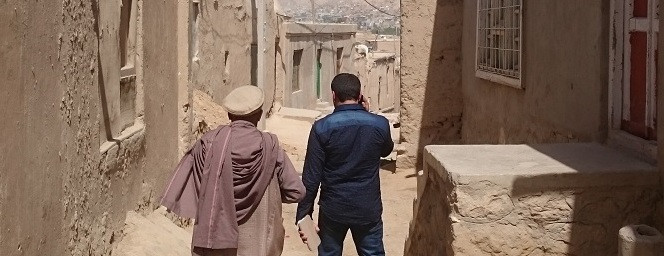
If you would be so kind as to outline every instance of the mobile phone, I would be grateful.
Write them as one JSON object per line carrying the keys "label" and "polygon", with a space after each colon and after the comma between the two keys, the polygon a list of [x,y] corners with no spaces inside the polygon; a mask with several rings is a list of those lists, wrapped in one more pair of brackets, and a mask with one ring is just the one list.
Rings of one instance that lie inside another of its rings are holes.
{"label": "mobile phone", "polygon": [[298,229],[304,233],[307,238],[307,246],[310,251],[316,251],[321,241],[316,230],[312,219],[311,216],[308,215],[304,217],[304,218],[297,222]]}

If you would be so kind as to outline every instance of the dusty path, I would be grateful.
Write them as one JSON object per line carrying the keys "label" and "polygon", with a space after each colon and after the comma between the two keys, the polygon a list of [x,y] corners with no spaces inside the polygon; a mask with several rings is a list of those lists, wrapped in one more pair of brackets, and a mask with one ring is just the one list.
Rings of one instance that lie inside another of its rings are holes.
{"label": "dusty path", "polygon": [[[384,239],[387,255],[403,255],[404,244],[408,231],[408,226],[412,216],[412,203],[416,193],[416,178],[406,178],[413,170],[398,170],[396,174],[386,170],[381,170],[381,186],[384,209],[383,217],[384,225]],[[307,138],[311,126],[310,122],[289,119],[276,116],[266,121],[267,129],[278,136],[283,146],[287,150],[297,169],[301,174],[306,147]],[[295,256],[316,255],[316,253],[309,252],[306,247],[300,240],[294,224],[295,218],[296,205],[284,205],[284,225],[286,229],[286,236],[283,255],[288,256]],[[344,255],[357,255],[349,231],[344,248]],[[319,212],[316,208],[314,216]]]}

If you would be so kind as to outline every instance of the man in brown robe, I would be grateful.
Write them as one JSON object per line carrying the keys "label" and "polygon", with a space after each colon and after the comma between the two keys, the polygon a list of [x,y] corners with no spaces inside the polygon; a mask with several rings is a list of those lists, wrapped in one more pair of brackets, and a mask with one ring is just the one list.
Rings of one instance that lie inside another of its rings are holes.
{"label": "man in brown robe", "polygon": [[182,217],[195,219],[192,247],[192,255],[266,256],[281,255],[284,241],[284,232],[281,203],[297,203],[304,197],[305,188],[293,165],[281,147],[275,135],[259,131],[256,126],[261,117],[264,98],[262,90],[254,86],[245,86],[232,91],[224,100],[222,106],[228,111],[231,123],[206,133],[185,155],[177,167],[167,187],[161,202],[166,208]]}

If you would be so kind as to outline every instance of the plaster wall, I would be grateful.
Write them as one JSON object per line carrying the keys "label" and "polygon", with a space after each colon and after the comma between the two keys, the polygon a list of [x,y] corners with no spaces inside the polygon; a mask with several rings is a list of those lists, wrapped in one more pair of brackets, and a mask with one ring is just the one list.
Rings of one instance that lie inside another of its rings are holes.
{"label": "plaster wall", "polygon": [[201,1],[199,21],[197,25],[198,37],[191,40],[198,40],[198,53],[193,56],[193,62],[191,63],[193,88],[206,92],[219,104],[224,97],[234,89],[238,87],[251,84],[252,80],[252,44],[254,44],[252,15],[253,11],[253,1],[243,0],[231,0],[229,1]]}
{"label": "plaster wall", "polygon": [[425,145],[434,144],[456,144],[461,142],[461,121],[463,106],[463,101],[461,91],[462,43],[463,16],[464,0],[401,0],[402,17],[401,62],[400,68],[401,76],[401,143],[404,147],[405,153],[397,158],[397,168],[422,168],[422,150]]}
{"label": "plaster wall", "polygon": [[522,84],[525,89],[517,89],[475,77],[476,1],[466,0],[464,4],[463,67],[463,129],[462,136],[465,143],[525,143],[548,142],[604,141],[607,131],[607,95],[609,55],[609,1],[524,1],[522,65]]}
{"label": "plaster wall", "polygon": [[[663,194],[664,192],[664,122],[658,122],[657,126],[658,148],[657,166],[658,166],[660,173],[660,187]],[[657,94],[660,98],[657,102],[657,120],[664,120],[664,100],[661,98],[664,93],[664,87],[662,79],[659,79],[657,86]],[[657,226],[660,232],[664,231],[664,201],[660,201],[658,211],[659,216]],[[664,77],[664,65],[657,65],[658,70],[657,71],[658,77]],[[664,45],[664,33],[659,33],[658,45]],[[664,51],[658,51],[658,60],[664,60]],[[660,0],[659,2],[660,14],[664,9],[664,0]],[[660,19],[660,27],[664,27],[664,19]],[[664,193],[662,197],[664,198]]]}
{"label": "plaster wall", "polygon": [[178,47],[177,51],[178,69],[177,73],[178,79],[178,118],[179,124],[178,128],[179,146],[179,156],[183,155],[190,147],[193,142],[193,88],[190,84],[190,63],[193,56],[192,51],[195,46],[193,45],[191,28],[194,14],[192,1],[188,0],[178,0],[177,21],[177,41]]}
{"label": "plaster wall", "polygon": [[398,39],[374,39],[372,40],[368,40],[367,42],[368,46],[372,47],[372,51],[377,52],[389,52],[396,53],[398,54],[400,50],[400,40]]}
{"label": "plaster wall", "polygon": [[372,111],[389,112],[399,112],[400,97],[399,80],[398,68],[396,64],[396,60],[394,54],[384,54],[388,56],[377,58],[373,58],[374,53],[370,53],[368,57],[360,57],[354,59],[355,72],[362,84],[362,93],[370,101],[370,108]]}
{"label": "plaster wall", "polygon": [[[5,255],[110,255],[115,243],[121,240],[126,212],[130,210],[148,211],[154,208],[163,185],[163,178],[170,174],[177,156],[177,80],[176,41],[162,38],[175,38],[175,18],[176,3],[143,6],[143,1],[137,1],[137,50],[136,73],[133,79],[135,99],[105,94],[108,90],[120,93],[120,66],[111,67],[120,54],[109,47],[116,43],[119,21],[110,18],[119,13],[119,2],[86,2],[56,1],[33,3],[18,1],[3,1],[0,6],[0,26],[0,76],[6,88],[0,96],[2,116],[9,118],[0,127],[5,139],[0,145],[0,166],[5,169],[0,175],[0,249]],[[118,126],[115,132],[105,124],[112,123],[108,112],[124,109],[123,104],[133,105],[134,120],[129,127]]]}

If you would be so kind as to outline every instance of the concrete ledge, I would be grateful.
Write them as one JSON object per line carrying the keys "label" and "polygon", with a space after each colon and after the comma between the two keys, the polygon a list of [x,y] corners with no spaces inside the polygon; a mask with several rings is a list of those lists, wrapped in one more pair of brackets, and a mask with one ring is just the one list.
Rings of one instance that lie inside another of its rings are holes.
{"label": "concrete ledge", "polygon": [[[592,144],[576,143],[573,144],[513,145],[469,145],[429,146],[425,147],[425,162],[438,172],[442,176],[449,176],[451,181],[460,184],[469,184],[485,180],[489,180],[494,183],[514,191],[514,186],[546,189],[596,187],[600,186],[659,186],[659,175],[656,167],[619,151],[599,144]],[[529,182],[522,182],[527,178]]]}
{"label": "concrete ledge", "polygon": [[281,107],[277,113],[276,114],[281,117],[288,119],[298,120],[303,121],[307,121],[312,123],[322,114],[320,111],[304,109],[289,108],[285,107]]}
{"label": "concrete ledge", "polygon": [[409,238],[407,242],[406,255],[437,255],[443,251],[450,255],[616,255],[618,251],[618,231],[622,226],[634,224],[652,224],[656,214],[656,206],[662,197],[660,188],[658,171],[656,167],[619,151],[602,145],[577,143],[573,144],[520,145],[491,145],[427,146],[424,153],[425,160],[424,173],[418,180],[418,194]]}

